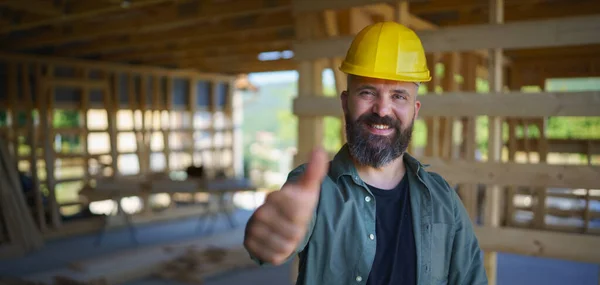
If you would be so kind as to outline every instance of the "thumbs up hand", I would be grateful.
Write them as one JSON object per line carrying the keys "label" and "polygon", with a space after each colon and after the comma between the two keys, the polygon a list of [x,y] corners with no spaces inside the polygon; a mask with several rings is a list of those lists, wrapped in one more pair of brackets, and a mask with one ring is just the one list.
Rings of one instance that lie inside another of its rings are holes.
{"label": "thumbs up hand", "polygon": [[321,150],[314,150],[304,173],[296,182],[291,182],[284,185],[281,190],[270,193],[262,206],[258,208],[248,222],[244,241],[244,245],[249,252],[262,261],[278,265],[286,261],[304,238],[308,230],[309,223],[313,215],[319,199],[322,181],[328,171],[328,159],[326,153]]}

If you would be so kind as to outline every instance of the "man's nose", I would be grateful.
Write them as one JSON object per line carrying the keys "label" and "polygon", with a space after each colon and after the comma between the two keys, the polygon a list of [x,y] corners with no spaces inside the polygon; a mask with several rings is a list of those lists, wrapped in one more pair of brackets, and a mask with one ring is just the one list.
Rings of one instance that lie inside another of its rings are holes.
{"label": "man's nose", "polygon": [[391,114],[391,102],[385,98],[381,97],[380,97],[374,102],[372,111],[377,114],[381,117],[384,117]]}

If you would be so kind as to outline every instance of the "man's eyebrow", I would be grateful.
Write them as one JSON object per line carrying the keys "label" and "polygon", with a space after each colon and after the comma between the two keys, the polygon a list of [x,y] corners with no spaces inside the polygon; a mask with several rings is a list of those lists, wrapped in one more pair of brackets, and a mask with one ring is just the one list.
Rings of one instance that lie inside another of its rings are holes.
{"label": "man's eyebrow", "polygon": [[404,93],[408,94],[408,90],[404,89],[392,89],[392,92],[399,93]]}
{"label": "man's eyebrow", "polygon": [[367,85],[362,85],[358,86],[355,90],[361,90],[366,89],[375,91],[378,89],[374,87],[374,86],[366,84]]}

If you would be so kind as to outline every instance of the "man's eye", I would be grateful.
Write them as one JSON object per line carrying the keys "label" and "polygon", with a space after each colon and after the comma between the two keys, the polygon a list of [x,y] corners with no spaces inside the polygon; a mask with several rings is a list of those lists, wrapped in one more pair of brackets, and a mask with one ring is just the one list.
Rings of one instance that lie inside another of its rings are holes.
{"label": "man's eye", "polygon": [[396,94],[392,97],[395,99],[401,99],[405,100],[406,98],[406,96],[401,94]]}
{"label": "man's eye", "polygon": [[369,91],[362,91],[361,90],[360,95],[373,95],[373,92]]}

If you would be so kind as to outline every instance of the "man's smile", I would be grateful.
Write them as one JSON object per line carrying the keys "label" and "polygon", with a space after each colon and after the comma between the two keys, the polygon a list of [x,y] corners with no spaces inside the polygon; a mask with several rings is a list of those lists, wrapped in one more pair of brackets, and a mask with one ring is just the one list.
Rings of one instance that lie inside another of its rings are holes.
{"label": "man's smile", "polygon": [[394,128],[389,125],[385,124],[364,124],[366,125],[368,130],[373,134],[380,135],[388,135],[392,134],[395,130]]}

